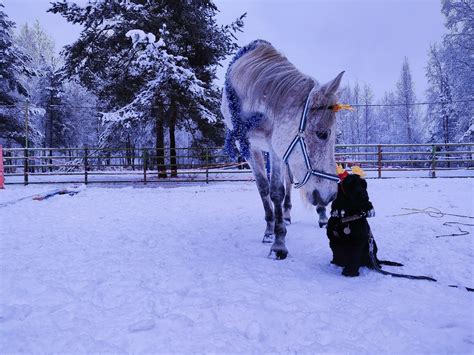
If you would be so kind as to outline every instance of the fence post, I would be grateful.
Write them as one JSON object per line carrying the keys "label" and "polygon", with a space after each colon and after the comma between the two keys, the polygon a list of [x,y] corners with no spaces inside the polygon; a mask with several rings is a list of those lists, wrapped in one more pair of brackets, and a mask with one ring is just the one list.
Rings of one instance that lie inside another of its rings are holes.
{"label": "fence post", "polygon": [[382,148],[380,144],[377,146],[378,158],[378,178],[381,178],[382,164]]}
{"label": "fence post", "polygon": [[4,174],[3,157],[3,152],[2,145],[0,145],[0,189],[4,189]]}
{"label": "fence post", "polygon": [[436,147],[433,143],[432,148],[432,166],[431,177],[434,178],[436,177],[436,171],[435,173],[436,167]]}
{"label": "fence post", "polygon": [[29,147],[28,132],[29,134],[29,99],[26,100],[25,117],[25,148],[28,149]]}
{"label": "fence post", "polygon": [[26,147],[24,150],[24,184],[25,186],[28,185],[29,175],[28,177],[29,165],[29,157],[28,150]]}
{"label": "fence post", "polygon": [[144,183],[146,186],[147,182],[147,174],[148,156],[148,152],[146,148],[143,152],[143,156],[142,157],[143,161],[143,165]]}
{"label": "fence post", "polygon": [[[49,171],[52,172],[53,170],[53,159],[50,158],[48,161],[47,159],[49,167]],[[53,157],[53,151],[51,150],[49,150],[49,156],[52,157]],[[59,154],[62,152],[58,151]]]}
{"label": "fence post", "polygon": [[205,153],[206,163],[206,184],[210,183],[209,182],[209,160],[208,147],[206,147]]}
{"label": "fence post", "polygon": [[88,148],[84,148],[84,183],[87,184],[88,184]]}

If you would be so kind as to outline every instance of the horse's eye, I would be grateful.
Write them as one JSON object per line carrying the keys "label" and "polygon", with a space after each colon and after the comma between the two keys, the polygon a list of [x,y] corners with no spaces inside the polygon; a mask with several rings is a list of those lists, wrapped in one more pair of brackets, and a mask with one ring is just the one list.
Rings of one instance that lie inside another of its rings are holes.
{"label": "horse's eye", "polygon": [[322,140],[326,140],[327,139],[330,132],[330,130],[328,131],[317,131],[316,134],[318,138]]}

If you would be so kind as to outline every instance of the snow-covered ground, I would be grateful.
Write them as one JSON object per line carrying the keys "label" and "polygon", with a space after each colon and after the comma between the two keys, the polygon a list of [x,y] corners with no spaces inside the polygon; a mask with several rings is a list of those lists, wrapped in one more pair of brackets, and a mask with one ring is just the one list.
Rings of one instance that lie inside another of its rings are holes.
{"label": "snow-covered ground", "polygon": [[[441,225],[446,221],[474,222],[458,217],[432,218],[424,214],[390,217],[405,212],[401,207],[416,208],[435,207],[447,213],[474,216],[473,179],[413,179],[369,180],[369,193],[378,214],[370,221],[382,258],[402,262],[406,266],[390,270],[436,277],[440,283],[391,278],[363,268],[359,278],[346,278],[340,275],[341,269],[330,264],[330,251],[324,229],[318,229],[314,210],[300,201],[298,193],[294,194],[293,224],[288,228],[287,244],[291,255],[284,261],[267,259],[269,246],[260,243],[264,229],[263,209],[253,183],[199,185],[175,188],[127,187],[88,187],[74,197],[63,195],[40,201],[26,199],[0,208],[0,353],[90,353],[227,352],[260,353],[264,352],[303,353],[472,353],[474,346],[474,294],[461,289],[449,288],[447,284],[473,286],[473,227],[466,227],[472,234],[457,237],[435,238],[437,234],[449,234],[458,230]],[[53,189],[51,185],[9,186],[0,192],[0,204]]]}

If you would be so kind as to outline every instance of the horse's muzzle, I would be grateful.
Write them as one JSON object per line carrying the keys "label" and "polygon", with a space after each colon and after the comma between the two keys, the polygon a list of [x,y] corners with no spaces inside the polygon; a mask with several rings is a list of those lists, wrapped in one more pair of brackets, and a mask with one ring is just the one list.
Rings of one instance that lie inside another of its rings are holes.
{"label": "horse's muzzle", "polygon": [[334,193],[325,198],[322,198],[318,190],[314,190],[312,194],[312,203],[315,207],[317,205],[324,206],[328,205],[330,202],[336,198],[337,193]]}

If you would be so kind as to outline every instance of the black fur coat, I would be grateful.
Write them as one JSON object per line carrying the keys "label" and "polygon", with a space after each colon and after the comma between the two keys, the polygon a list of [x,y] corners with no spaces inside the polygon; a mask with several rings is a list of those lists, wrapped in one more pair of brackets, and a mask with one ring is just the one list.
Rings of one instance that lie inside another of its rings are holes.
{"label": "black fur coat", "polygon": [[[333,202],[331,206],[331,217],[328,222],[327,231],[329,242],[333,255],[332,263],[344,268],[342,274],[346,276],[358,276],[360,266],[373,267],[369,253],[369,235],[371,232],[366,216],[374,216],[373,206],[369,199],[367,191],[367,182],[358,175],[353,174],[347,176],[343,181],[339,183],[337,198]],[[362,215],[364,217],[345,223],[343,222],[342,217]],[[374,240],[374,254],[376,259],[377,247]]]}

